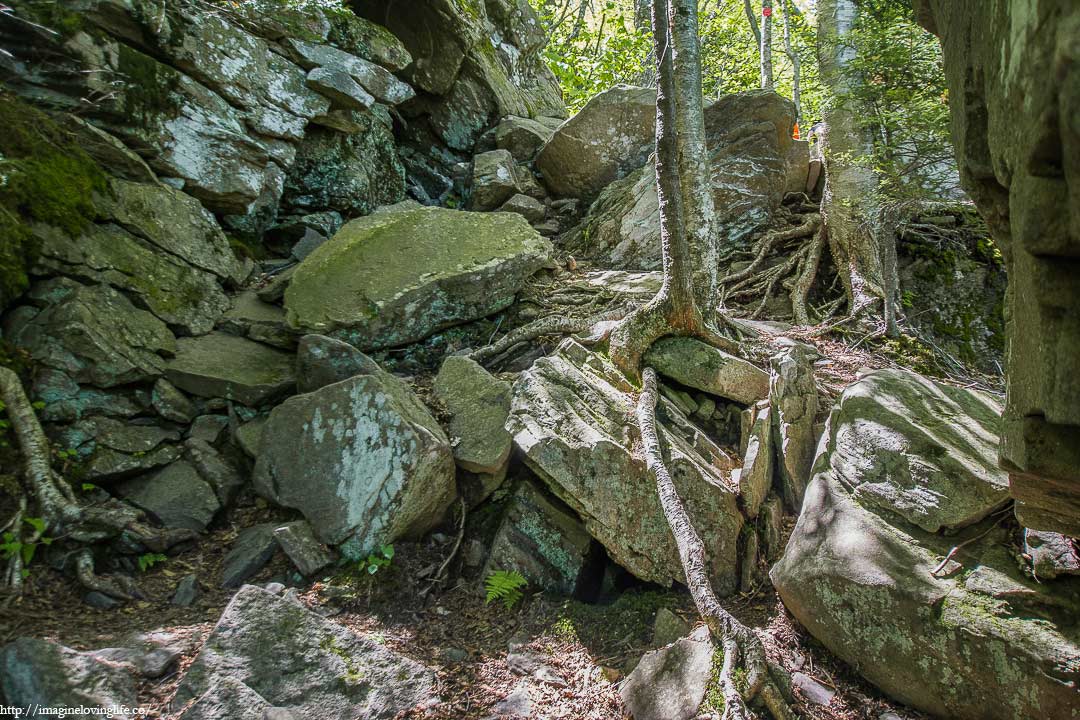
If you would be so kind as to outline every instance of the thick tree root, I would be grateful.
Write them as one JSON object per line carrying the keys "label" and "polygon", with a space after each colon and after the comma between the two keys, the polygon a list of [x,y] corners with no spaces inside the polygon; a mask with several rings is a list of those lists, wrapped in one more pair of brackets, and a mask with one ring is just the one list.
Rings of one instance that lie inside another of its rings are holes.
{"label": "thick tree root", "polygon": [[721,285],[732,285],[753,275],[767,257],[770,251],[780,243],[799,238],[811,236],[821,225],[821,217],[819,213],[811,213],[806,215],[802,223],[797,226],[767,233],[755,243],[753,250],[754,258],[749,266],[737,272],[729,274],[718,281]]}
{"label": "thick tree root", "polygon": [[[741,623],[721,606],[708,578],[704,544],[693,525],[665,464],[656,421],[657,383],[655,370],[647,366],[642,373],[643,386],[636,408],[636,417],[643,442],[648,469],[654,476],[660,501],[676,542],[688,586],[697,608],[713,636],[724,649],[725,657],[719,678],[720,688],[725,701],[724,720],[746,720],[751,717],[746,704],[757,697],[776,720],[785,720],[795,717],[771,678],[762,643],[752,630]],[[746,688],[740,689],[736,681],[735,671],[740,659],[747,672]]]}
{"label": "thick tree root", "polygon": [[[123,503],[115,501],[97,505],[83,505],[78,501],[66,480],[51,469],[49,444],[31,404],[16,374],[8,368],[0,367],[0,398],[3,402],[25,463],[23,477],[26,493],[20,500],[20,511],[14,521],[12,531],[23,545],[38,543],[45,537],[84,544],[94,543],[124,535],[150,550],[160,552],[195,535],[192,531],[159,529],[148,526],[142,513]],[[75,570],[78,578],[87,587],[120,599],[139,597],[131,579],[112,580],[96,576],[93,571],[93,558],[87,548],[77,555]],[[10,559],[4,577],[7,586],[16,592],[22,588],[22,555],[16,551]],[[27,517],[39,517],[44,525],[38,529],[23,521]],[[34,513],[28,515],[29,500],[33,503]]]}
{"label": "thick tree root", "polygon": [[468,356],[476,362],[482,362],[498,355],[524,342],[547,335],[570,334],[581,332],[603,322],[620,320],[627,316],[629,310],[626,306],[620,305],[587,317],[576,318],[559,315],[546,316],[520,327],[501,338],[496,342],[476,350]]}

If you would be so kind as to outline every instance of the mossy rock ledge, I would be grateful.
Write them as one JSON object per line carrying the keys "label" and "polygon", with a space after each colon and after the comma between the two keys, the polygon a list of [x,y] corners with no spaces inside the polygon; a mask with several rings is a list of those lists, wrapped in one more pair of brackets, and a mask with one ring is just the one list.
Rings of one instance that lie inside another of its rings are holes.
{"label": "mossy rock ledge", "polygon": [[480,214],[436,208],[412,208],[378,213],[349,222],[334,237],[314,251],[297,269],[284,298],[288,324],[297,331],[330,335],[365,350],[391,347],[417,341],[440,329],[483,317],[507,307],[529,276],[551,262],[552,246],[516,214],[502,213]]}

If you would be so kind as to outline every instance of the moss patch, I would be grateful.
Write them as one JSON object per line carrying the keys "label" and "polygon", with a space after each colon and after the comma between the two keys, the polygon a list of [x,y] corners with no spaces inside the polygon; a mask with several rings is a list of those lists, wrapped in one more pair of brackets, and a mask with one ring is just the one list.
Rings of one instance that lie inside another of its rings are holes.
{"label": "moss patch", "polygon": [[125,112],[129,117],[141,119],[144,123],[164,115],[175,115],[179,107],[174,91],[180,82],[180,73],[146,55],[125,45],[119,44],[117,70],[127,85],[123,94]]}
{"label": "moss patch", "polygon": [[28,224],[38,222],[54,226],[74,237],[98,216],[92,195],[108,191],[106,177],[100,167],[45,114],[8,95],[0,94],[0,126],[5,129],[0,135],[0,235],[5,239],[0,245],[0,310],[28,287],[27,269],[37,257],[39,245]]}

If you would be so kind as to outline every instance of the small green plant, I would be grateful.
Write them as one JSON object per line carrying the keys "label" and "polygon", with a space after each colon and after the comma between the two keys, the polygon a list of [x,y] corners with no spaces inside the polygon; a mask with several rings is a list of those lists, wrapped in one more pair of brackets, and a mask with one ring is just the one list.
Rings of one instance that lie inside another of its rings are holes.
{"label": "small green plant", "polygon": [[522,599],[523,595],[522,589],[528,582],[518,571],[507,571],[499,570],[490,574],[485,581],[486,597],[486,603],[490,603],[495,600],[501,601],[506,609],[512,609],[516,603]]}
{"label": "small green plant", "polygon": [[150,568],[159,563],[163,562],[167,559],[165,555],[160,553],[146,553],[138,557],[138,565],[140,572],[145,572]]}
{"label": "small green plant", "polygon": [[360,563],[361,568],[366,569],[367,574],[375,575],[381,568],[389,566],[394,556],[394,548],[392,544],[387,544],[380,547],[377,552],[372,553]]}
{"label": "small green plant", "polygon": [[34,542],[25,542],[13,531],[4,532],[0,539],[0,560],[8,560],[18,555],[21,555],[22,565],[21,574],[24,579],[30,575],[28,567],[32,561],[37,549],[41,545],[47,546],[53,542],[53,538],[44,536],[45,524],[43,519],[35,517],[26,517],[23,522],[33,530],[33,536],[39,538]]}

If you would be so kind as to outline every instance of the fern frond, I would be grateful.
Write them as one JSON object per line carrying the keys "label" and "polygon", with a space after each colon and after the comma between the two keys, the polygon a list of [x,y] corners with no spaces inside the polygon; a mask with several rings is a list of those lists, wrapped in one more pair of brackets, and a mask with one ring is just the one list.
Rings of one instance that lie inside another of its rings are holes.
{"label": "fern frond", "polygon": [[507,571],[499,570],[490,574],[485,581],[486,597],[486,603],[490,603],[494,600],[500,600],[507,609],[511,609],[523,596],[522,588],[527,585],[527,581],[518,571]]}

